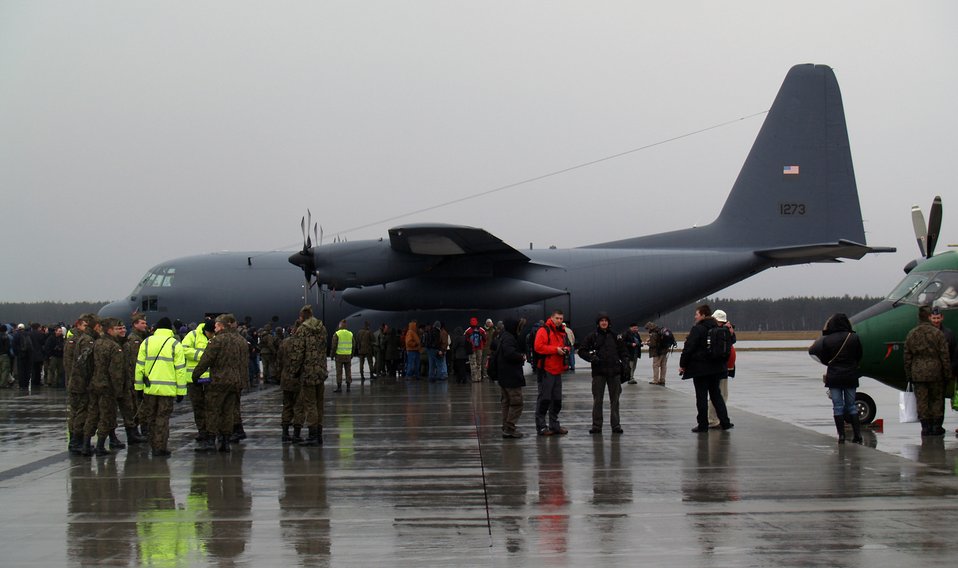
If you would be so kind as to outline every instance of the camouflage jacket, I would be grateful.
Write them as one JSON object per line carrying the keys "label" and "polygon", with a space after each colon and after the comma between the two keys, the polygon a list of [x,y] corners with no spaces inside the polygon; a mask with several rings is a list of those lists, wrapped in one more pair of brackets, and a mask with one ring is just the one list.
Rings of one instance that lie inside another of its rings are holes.
{"label": "camouflage jacket", "polygon": [[65,375],[68,388],[72,371],[73,363],[75,359],[75,346],[80,337],[84,333],[75,327],[68,330],[68,331],[65,337],[63,361]]}
{"label": "camouflage jacket", "polygon": [[950,376],[950,359],[947,341],[943,333],[929,322],[923,322],[910,331],[906,339],[904,349],[904,363],[906,379],[916,383],[925,382],[947,381]]}
{"label": "camouflage jacket", "polygon": [[104,333],[100,338],[93,343],[94,367],[94,372],[90,387],[92,391],[116,395],[121,392],[126,374],[126,363],[122,348],[116,339]]}
{"label": "camouflage jacket", "polygon": [[64,356],[66,362],[67,358],[67,353],[69,353],[69,363],[70,373],[68,376],[68,392],[81,394],[88,392],[88,384],[77,376],[73,369],[76,359],[83,350],[91,347],[96,338],[90,333],[86,332],[79,332],[67,341],[64,350]]}
{"label": "camouflage jacket", "polygon": [[264,329],[260,332],[259,343],[260,355],[267,357],[272,357],[276,355],[278,348],[278,341],[275,335],[270,331]]}
{"label": "camouflage jacket", "polygon": [[373,341],[372,332],[367,329],[361,329],[356,334],[354,340],[357,354],[362,355],[371,355],[373,352]]}
{"label": "camouflage jacket", "polygon": [[133,389],[133,384],[139,348],[146,336],[134,330],[130,332],[125,343],[123,345],[123,350],[126,367],[126,372],[124,382],[125,388]]}
{"label": "camouflage jacket", "polygon": [[211,385],[218,387],[226,386],[241,390],[248,382],[248,376],[249,344],[237,331],[222,331],[209,341],[207,347],[192,374],[193,380],[197,381],[208,369],[210,373]]}
{"label": "camouflage jacket", "polygon": [[298,382],[305,386],[313,386],[322,384],[327,379],[326,350],[327,332],[322,322],[315,318],[310,318],[303,322],[292,337],[286,352],[286,361],[283,365],[283,377],[289,376],[291,380]]}
{"label": "camouflage jacket", "polygon": [[281,389],[285,391],[299,391],[301,386],[299,378],[292,373],[289,358],[290,349],[295,343],[293,336],[289,336],[281,341],[278,349],[275,372],[279,373]]}

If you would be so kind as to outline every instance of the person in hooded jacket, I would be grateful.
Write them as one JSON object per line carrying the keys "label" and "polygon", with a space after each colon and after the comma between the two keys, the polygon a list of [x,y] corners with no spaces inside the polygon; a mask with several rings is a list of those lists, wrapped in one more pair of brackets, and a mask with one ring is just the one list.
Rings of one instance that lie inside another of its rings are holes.
{"label": "person in hooded jacket", "polygon": [[708,344],[710,330],[719,326],[712,316],[712,311],[709,305],[703,304],[696,307],[694,315],[695,322],[685,341],[680,359],[679,372],[683,379],[693,378],[696,398],[697,418],[697,426],[691,429],[696,433],[707,433],[709,428],[708,421],[708,401],[711,399],[719,419],[722,430],[729,430],[735,426],[729,420],[726,406],[720,390],[720,381],[727,376],[727,360],[714,359],[709,354]]}
{"label": "person in hooded jacket", "polygon": [[821,337],[815,341],[808,351],[816,359],[827,366],[824,381],[833,404],[833,415],[839,443],[845,443],[845,421],[851,423],[853,430],[853,442],[861,444],[863,441],[855,398],[861,374],[859,364],[863,354],[862,346],[858,336],[853,330],[849,319],[845,313],[836,313],[827,320],[823,328]]}
{"label": "person in hooded jacket", "polygon": [[502,438],[521,438],[525,435],[518,430],[516,424],[522,412],[523,404],[522,388],[526,385],[523,369],[525,362],[525,349],[519,340],[519,333],[526,320],[505,319],[502,332],[497,339],[497,348],[491,352],[490,357],[497,357],[498,381],[501,391],[502,417]]}
{"label": "person in hooded jacket", "polygon": [[596,330],[587,336],[582,343],[578,352],[580,357],[591,364],[593,404],[591,434],[598,434],[602,433],[603,415],[603,404],[606,388],[608,389],[610,401],[610,423],[614,434],[622,434],[623,430],[620,423],[619,400],[622,391],[621,380],[623,364],[628,365],[629,353],[625,344],[612,329],[609,315],[600,312],[596,321]]}

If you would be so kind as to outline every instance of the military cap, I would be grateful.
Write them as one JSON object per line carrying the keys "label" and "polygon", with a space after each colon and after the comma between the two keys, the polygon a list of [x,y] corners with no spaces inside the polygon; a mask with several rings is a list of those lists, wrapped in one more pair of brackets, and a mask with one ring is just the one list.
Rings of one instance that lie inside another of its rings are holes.
{"label": "military cap", "polygon": [[224,325],[231,326],[235,325],[237,322],[236,318],[231,314],[222,314],[218,316],[215,321]]}
{"label": "military cap", "polygon": [[78,320],[84,321],[91,326],[95,326],[99,321],[96,315],[91,313],[86,313],[79,316]]}
{"label": "military cap", "polygon": [[163,317],[157,322],[156,327],[158,329],[165,329],[172,330],[173,326],[172,321],[167,317]]}

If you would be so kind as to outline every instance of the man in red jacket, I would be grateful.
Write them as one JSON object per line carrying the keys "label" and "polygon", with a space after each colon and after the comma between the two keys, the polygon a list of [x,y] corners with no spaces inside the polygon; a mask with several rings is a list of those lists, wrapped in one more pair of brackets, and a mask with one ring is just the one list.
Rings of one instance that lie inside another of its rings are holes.
{"label": "man in red jacket", "polygon": [[[567,369],[568,355],[572,349],[568,345],[563,322],[564,316],[562,311],[556,310],[538,331],[534,341],[534,350],[537,355],[538,394],[535,411],[536,430],[540,436],[564,435],[569,432],[559,424],[558,415],[561,409],[562,389],[562,373]],[[548,413],[548,427],[545,421]]]}

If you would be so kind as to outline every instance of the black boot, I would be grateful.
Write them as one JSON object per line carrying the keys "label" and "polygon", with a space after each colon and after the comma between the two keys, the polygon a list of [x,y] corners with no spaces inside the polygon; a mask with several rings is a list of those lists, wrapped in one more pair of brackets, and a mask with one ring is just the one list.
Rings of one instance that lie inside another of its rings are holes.
{"label": "black boot", "polygon": [[139,425],[140,434],[148,443],[149,439],[149,429],[148,425],[144,424]]}
{"label": "black boot", "polygon": [[68,451],[73,454],[80,454],[82,450],[82,440],[76,432],[72,431],[69,434]]}
{"label": "black boot", "polygon": [[125,449],[126,445],[121,442],[116,433],[114,429],[109,432],[110,450],[118,450]]}
{"label": "black boot", "polygon": [[216,452],[216,440],[214,435],[210,432],[203,432],[201,435],[201,439],[194,451],[201,452]]}
{"label": "black boot", "polygon": [[921,436],[929,436],[931,431],[930,429],[931,427],[928,420],[920,420],[920,423],[922,427],[921,434]]}
{"label": "black boot", "polygon": [[95,456],[106,456],[112,453],[110,450],[106,449],[105,444],[108,438],[107,436],[102,435],[98,435],[97,440],[95,451]]}
{"label": "black boot", "polygon": [[217,449],[219,452],[228,453],[231,451],[230,446],[230,435],[219,435],[219,444]]}
{"label": "black boot", "polygon": [[292,442],[292,437],[289,432],[290,426],[289,424],[283,424],[282,427],[282,440],[283,444]]}
{"label": "black boot", "polygon": [[302,425],[293,425],[293,429],[292,442],[297,444],[304,441],[301,435],[302,429]]}
{"label": "black boot", "polygon": [[92,437],[86,435],[83,439],[83,444],[81,454],[86,457],[89,457],[93,455],[94,451],[92,443]]}
{"label": "black boot", "polygon": [[125,429],[127,437],[127,444],[138,444],[147,442],[146,438],[140,435],[136,427],[126,427]]}
{"label": "black boot", "polygon": [[943,427],[944,416],[932,420],[931,429],[932,435],[937,436],[945,435],[946,431]]}
{"label": "black boot", "polygon": [[838,434],[838,443],[845,443],[846,439],[845,434],[845,427],[844,416],[834,416],[834,421]]}
{"label": "black boot", "polygon": [[234,426],[232,435],[228,438],[231,443],[237,443],[242,440],[246,439],[247,436],[243,428],[242,424],[236,424]]}
{"label": "black boot", "polygon": [[321,428],[313,427],[309,427],[309,434],[307,439],[298,445],[305,446],[317,446],[322,445]]}
{"label": "black boot", "polygon": [[858,414],[854,414],[852,415],[848,415],[848,421],[851,423],[853,431],[853,438],[852,442],[858,444],[863,444],[863,438],[861,432],[861,427],[860,420]]}

